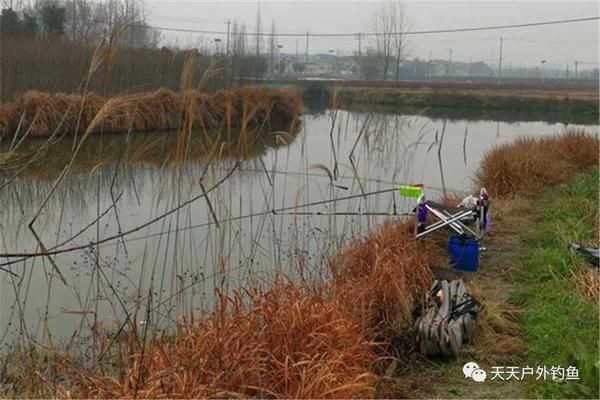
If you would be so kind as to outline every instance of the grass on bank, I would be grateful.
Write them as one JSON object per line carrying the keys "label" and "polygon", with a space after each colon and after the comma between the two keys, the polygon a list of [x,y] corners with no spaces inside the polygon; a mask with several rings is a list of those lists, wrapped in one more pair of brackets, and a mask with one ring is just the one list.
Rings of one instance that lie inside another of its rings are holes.
{"label": "grass on bank", "polygon": [[[582,273],[588,275],[591,267],[569,248],[570,242],[597,243],[597,233],[599,172],[597,168],[592,172],[584,175],[573,182],[550,193],[538,200],[537,217],[539,221],[528,238],[516,277],[522,285],[515,299],[524,309],[523,322],[529,346],[528,361],[530,366],[577,366],[581,380],[564,383],[538,380],[532,389],[537,397],[550,398],[599,398],[599,389],[598,304],[578,287],[576,277]],[[598,272],[594,270],[596,286],[599,278]]]}
{"label": "grass on bank", "polygon": [[495,196],[534,195],[554,186],[566,182],[579,172],[597,165],[600,148],[600,142],[597,136],[587,133],[583,130],[571,129],[561,134],[539,138],[526,137],[518,139],[511,143],[495,147],[486,153],[477,172],[477,179],[479,184]]}
{"label": "grass on bank", "polygon": [[[431,107],[512,110],[521,112],[526,110],[530,113],[543,115],[554,114],[560,115],[562,119],[569,119],[572,115],[587,116],[598,119],[598,98],[593,94],[576,98],[558,94],[548,95],[532,95],[525,92],[510,92],[506,93],[487,90],[432,90],[364,88],[339,88],[338,93],[340,104],[366,104],[382,106],[392,106],[396,108],[409,107],[417,107],[422,108]],[[323,89],[319,90],[313,87],[312,91],[319,96],[323,96]]]}

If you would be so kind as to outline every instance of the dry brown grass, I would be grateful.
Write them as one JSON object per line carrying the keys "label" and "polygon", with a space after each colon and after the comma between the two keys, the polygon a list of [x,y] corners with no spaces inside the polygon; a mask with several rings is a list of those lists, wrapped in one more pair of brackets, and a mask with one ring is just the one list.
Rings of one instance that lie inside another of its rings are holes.
{"label": "dry brown grass", "polygon": [[573,272],[573,277],[582,295],[598,304],[600,303],[600,276],[597,270],[591,269],[587,265],[583,268],[580,268]]}
{"label": "dry brown grass", "polygon": [[178,92],[162,89],[155,92],[122,95],[110,98],[105,98],[92,94],[85,95],[60,93],[52,94],[32,91],[24,94],[11,103],[0,106],[0,130],[6,131],[12,136],[19,126],[22,131],[29,130],[32,137],[46,137],[57,131],[70,134],[85,132],[94,121],[93,132],[115,133],[119,132],[136,131],[176,130],[183,126],[184,115],[188,113],[193,117],[191,121],[192,127],[206,131],[230,130],[234,127],[244,130],[266,125],[296,124],[299,116],[302,112],[302,100],[298,93],[290,89],[272,91],[259,87],[244,87],[230,91],[220,91],[213,95],[191,90]]}
{"label": "dry brown grass", "polygon": [[255,290],[246,295],[229,298],[222,296],[218,311],[202,321],[181,323],[175,340],[162,339],[152,342],[144,352],[132,345],[128,371],[120,378],[106,377],[100,370],[88,371],[65,369],[76,388],[73,393],[81,397],[106,398],[187,398],[210,397],[337,398],[372,397],[374,380],[369,368],[373,362],[372,343],[365,339],[356,323],[347,317],[336,302],[327,299],[321,291],[308,292],[293,285],[277,285],[266,292]]}
{"label": "dry brown grass", "polygon": [[473,285],[470,289],[474,296],[481,301],[484,307],[477,317],[473,337],[473,345],[468,348],[466,352],[475,356],[477,360],[504,365],[512,365],[522,360],[527,350],[527,344],[524,338],[520,312],[516,306],[500,300],[495,300],[498,296],[486,292],[480,287]]}
{"label": "dry brown grass", "polygon": [[543,138],[521,138],[512,143],[499,146],[488,152],[484,157],[477,174],[478,183],[496,196],[504,195],[527,194],[536,193],[550,186],[565,182],[577,172],[599,164],[599,157],[600,143],[598,137],[588,134],[581,130],[573,129],[562,134]]}
{"label": "dry brown grass", "polygon": [[429,243],[416,241],[412,233],[412,222],[407,222],[384,225],[364,239],[348,246],[332,260],[333,282],[333,295],[338,300],[360,325],[367,335],[378,340],[390,340],[402,346],[413,342],[406,337],[412,329],[414,307],[417,301],[429,288],[433,278],[430,266],[440,262],[438,254]]}

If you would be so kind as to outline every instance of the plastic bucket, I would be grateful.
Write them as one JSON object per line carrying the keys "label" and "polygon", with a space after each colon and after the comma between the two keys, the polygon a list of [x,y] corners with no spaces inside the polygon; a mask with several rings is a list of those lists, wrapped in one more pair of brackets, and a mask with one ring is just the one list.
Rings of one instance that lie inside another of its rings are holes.
{"label": "plastic bucket", "polygon": [[460,236],[451,236],[448,242],[448,251],[449,263],[453,268],[464,271],[477,271],[479,266],[479,242],[473,239],[464,238]]}

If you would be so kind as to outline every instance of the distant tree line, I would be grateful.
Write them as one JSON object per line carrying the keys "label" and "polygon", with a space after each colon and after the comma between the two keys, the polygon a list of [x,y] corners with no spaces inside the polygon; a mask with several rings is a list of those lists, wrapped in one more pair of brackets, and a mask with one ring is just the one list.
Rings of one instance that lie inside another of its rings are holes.
{"label": "distant tree line", "polygon": [[[89,67],[95,48],[104,41],[113,40],[114,54],[100,70],[104,71],[94,77],[88,86],[90,90],[103,95],[110,95],[126,91],[149,91],[162,87],[178,89],[185,60],[191,51],[195,54],[198,82],[208,68],[213,69],[210,80],[204,80],[204,90],[212,91],[237,85],[242,82],[259,78],[273,69],[274,41],[268,54],[263,53],[261,35],[256,35],[256,44],[250,38],[245,25],[233,20],[227,43],[201,43],[181,48],[175,45],[161,47],[161,33],[147,25],[143,2],[139,0],[116,0],[101,2],[86,0],[70,0],[66,1],[40,0],[25,6],[21,1],[16,8],[6,8],[5,0],[0,2],[4,7],[0,16],[0,101],[7,101],[28,90],[73,92],[78,91]],[[214,50],[213,45],[221,45],[221,51]],[[257,18],[257,27],[261,24],[259,11]],[[110,36],[115,31],[119,32],[118,36]]]}
{"label": "distant tree line", "polygon": [[4,38],[25,37],[56,38],[90,44],[96,44],[115,24],[120,24],[125,27],[124,32],[121,37],[121,43],[128,46],[137,47],[156,47],[161,34],[147,25],[142,0],[117,0],[106,2],[94,2],[90,0],[70,0],[63,2],[59,2],[52,0],[40,0],[31,5],[23,6],[19,9],[3,8],[0,17],[1,32]]}
{"label": "distant tree line", "polygon": [[10,38],[18,36],[30,37],[41,36],[55,36],[59,37],[63,35],[65,31],[65,8],[57,6],[56,4],[45,4],[35,8],[31,8],[18,12],[10,8],[2,10],[0,17],[1,34],[5,38]]}

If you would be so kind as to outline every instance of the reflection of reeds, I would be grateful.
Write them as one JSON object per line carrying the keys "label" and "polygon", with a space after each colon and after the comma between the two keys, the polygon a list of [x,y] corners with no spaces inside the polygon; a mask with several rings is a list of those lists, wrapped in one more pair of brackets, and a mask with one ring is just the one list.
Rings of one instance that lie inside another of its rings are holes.
{"label": "reflection of reeds", "polygon": [[179,129],[182,125],[186,111],[192,112],[192,126],[209,131],[221,130],[226,127],[256,127],[264,124],[291,123],[297,119],[302,110],[301,98],[295,91],[288,89],[273,91],[257,87],[245,87],[231,91],[220,91],[213,95],[191,90],[176,92],[164,89],[154,92],[118,96],[108,99],[92,94],[83,97],[77,94],[26,92],[14,102],[0,107],[0,129],[13,135],[20,123],[22,130],[30,129],[30,137],[47,137],[60,126],[62,132],[67,133],[84,132],[94,120],[93,132],[111,132],[174,130]]}
{"label": "reflection of reeds", "polygon": [[155,340],[144,353],[134,345],[135,341],[129,341],[133,348],[125,353],[131,355],[124,378],[117,381],[99,372],[82,372],[66,368],[77,389],[79,396],[104,398],[125,397],[157,398],[162,397],[180,397],[185,398],[214,397],[341,398],[373,396],[373,377],[368,370],[375,357],[371,353],[372,344],[361,335],[356,324],[343,313],[337,303],[328,299],[321,293],[308,293],[293,285],[277,285],[266,292],[255,290],[248,291],[249,295],[232,298],[221,296],[219,309],[210,317],[197,323],[192,321],[180,324],[176,340]]}
{"label": "reflection of reeds", "polygon": [[485,155],[477,175],[479,183],[495,195],[512,195],[520,193],[534,193],[553,185],[564,182],[577,172],[598,164],[598,158],[600,141],[597,136],[587,134],[580,130],[569,130],[563,134],[542,138],[521,138],[512,143],[494,148]]}
{"label": "reflection of reeds", "polygon": [[[178,135],[167,132],[150,132],[150,133],[126,135],[106,135],[102,134],[92,135],[83,143],[71,167],[71,172],[90,171],[98,165],[108,165],[122,161],[127,165],[144,164],[153,165],[159,168],[175,163],[178,159],[176,154]],[[232,132],[229,136],[225,133],[216,133],[211,136],[202,134],[200,130],[194,130],[186,150],[187,161],[232,160],[252,159],[261,156],[269,150],[288,145],[295,140],[298,134],[297,123],[295,131],[270,131],[266,129],[253,131],[251,143],[241,143],[239,132]],[[46,179],[58,176],[60,172],[70,160],[71,141],[65,138],[54,143],[47,144],[40,139],[29,140],[22,143],[18,153],[0,150],[0,166],[4,172],[10,173],[21,168],[23,175],[33,178]]]}

